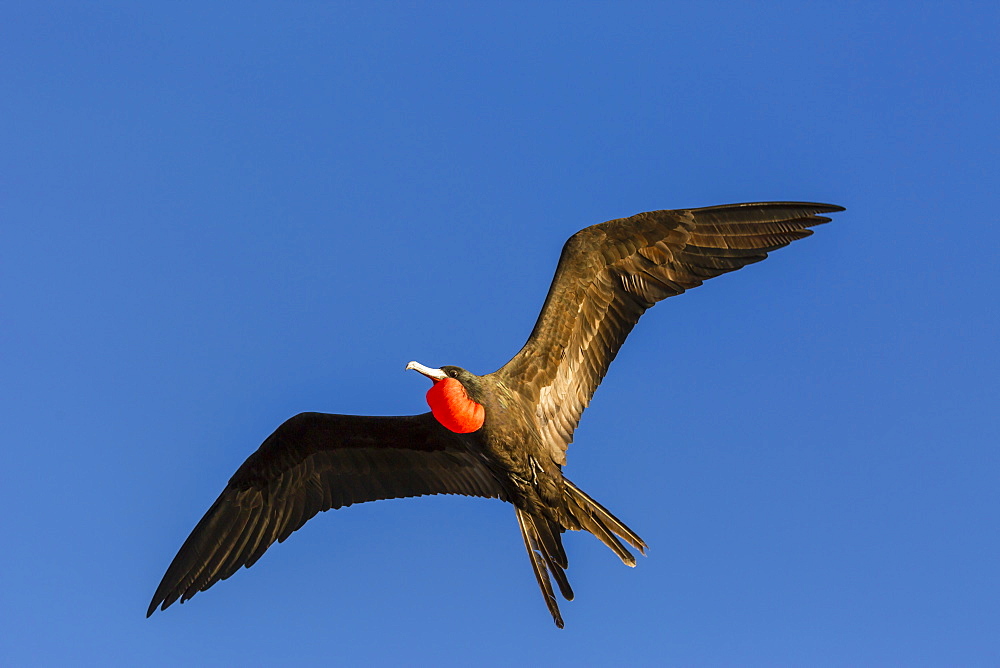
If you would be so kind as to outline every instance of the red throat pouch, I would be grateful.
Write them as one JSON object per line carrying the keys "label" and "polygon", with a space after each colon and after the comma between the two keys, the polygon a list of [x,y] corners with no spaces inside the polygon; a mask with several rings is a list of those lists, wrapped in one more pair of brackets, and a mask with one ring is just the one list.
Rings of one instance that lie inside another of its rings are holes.
{"label": "red throat pouch", "polygon": [[476,431],[482,427],[485,417],[485,411],[484,407],[471,399],[459,381],[453,378],[446,378],[435,382],[426,395],[427,402],[430,407],[435,418],[445,427],[451,431],[458,433],[470,433]]}

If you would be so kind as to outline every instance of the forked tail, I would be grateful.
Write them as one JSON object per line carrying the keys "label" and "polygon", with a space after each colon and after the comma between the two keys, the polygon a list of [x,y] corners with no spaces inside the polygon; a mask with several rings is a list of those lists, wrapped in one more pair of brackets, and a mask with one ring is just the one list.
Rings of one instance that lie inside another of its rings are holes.
{"label": "forked tail", "polygon": [[645,554],[647,546],[639,536],[605,508],[573,484],[570,480],[563,478],[568,509],[573,517],[579,522],[582,528],[590,532],[616,553],[625,564],[631,567],[636,565],[635,558],[621,543],[616,536],[621,537],[641,553]]}
{"label": "forked tail", "polygon": [[[556,625],[562,629],[564,625],[549,575],[555,580],[565,600],[572,600],[574,595],[565,574],[568,563],[561,539],[561,535],[565,528],[556,523],[515,506],[518,522],[537,582]],[[620,537],[644,554],[647,547],[643,540],[607,510],[564,477],[566,493],[566,509],[575,521],[575,526],[566,527],[574,530],[583,529],[593,534],[619,556],[626,565],[634,567],[636,563],[634,556],[623,546],[616,536]]]}
{"label": "forked tail", "polygon": [[565,600],[572,600],[574,595],[565,574],[568,563],[561,541],[562,528],[546,519],[529,513],[515,506],[515,511],[526,549],[528,553],[537,582],[556,625],[560,628],[564,626],[549,576],[550,572],[555,579]]}

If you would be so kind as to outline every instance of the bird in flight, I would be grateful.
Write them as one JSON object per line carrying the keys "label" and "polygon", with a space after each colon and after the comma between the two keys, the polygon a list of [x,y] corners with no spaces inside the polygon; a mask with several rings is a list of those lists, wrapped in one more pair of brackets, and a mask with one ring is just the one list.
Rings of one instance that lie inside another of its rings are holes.
{"label": "bird in flight", "polygon": [[495,372],[480,376],[455,365],[431,368],[413,361],[407,365],[433,382],[426,399],[432,411],[421,415],[392,417],[302,413],[281,424],[241,466],[183,544],[156,590],[146,615],[187,599],[255,563],[275,541],[281,542],[319,512],[368,501],[436,494],[454,494],[501,499],[512,504],[534,574],[556,626],[564,627],[552,580],[567,601],[574,597],[565,573],[568,563],[561,536],[566,530],[588,530],[631,567],[637,562],[622,541],[645,554],[646,545],[637,534],[563,475],[566,452],[583,412],[627,336],[642,314],[658,301],[696,287],[708,279],[766,258],[768,253],[811,234],[810,227],[830,221],[823,215],[844,210],[837,205],[791,202],[769,202],[647,212],[594,225],[575,233],[565,244],[540,315],[525,345],[509,362]]}

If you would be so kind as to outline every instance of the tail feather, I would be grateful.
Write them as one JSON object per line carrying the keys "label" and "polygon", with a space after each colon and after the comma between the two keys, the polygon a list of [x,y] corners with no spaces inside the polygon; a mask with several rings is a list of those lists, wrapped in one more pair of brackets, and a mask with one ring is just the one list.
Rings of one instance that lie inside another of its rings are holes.
{"label": "tail feather", "polygon": [[548,574],[550,570],[560,573],[564,582],[566,577],[559,567],[546,558],[542,542],[538,538],[537,531],[532,516],[525,511],[515,506],[515,511],[526,549],[530,558],[535,576],[549,610],[557,627],[563,628],[564,624]]}
{"label": "tail feather", "polygon": [[538,585],[555,624],[562,629],[564,625],[550,577],[555,579],[563,596],[569,601],[575,597],[565,573],[568,563],[560,535],[567,529],[585,529],[593,534],[619,556],[623,562],[630,566],[635,566],[636,562],[632,553],[618,540],[619,536],[645,555],[646,545],[642,539],[602,506],[564,478],[566,494],[564,508],[571,516],[559,523],[540,515],[534,514],[515,505],[516,516]]}
{"label": "tail feather", "polygon": [[561,533],[565,530],[558,525],[539,516],[530,516],[543,549],[543,554],[547,560],[551,561],[562,569],[567,569],[568,561],[561,539]]}
{"label": "tail feather", "polygon": [[591,532],[611,549],[629,566],[635,566],[635,560],[631,553],[618,541],[614,534],[622,538],[645,556],[647,544],[634,532],[605,508],[581,490],[570,481],[564,477],[565,488],[571,512],[584,528]]}
{"label": "tail feather", "polygon": [[574,509],[571,505],[571,509],[577,511],[573,514],[580,522],[583,528],[590,532],[608,547],[629,567],[635,567],[636,563],[635,557],[626,549],[612,532],[602,523],[594,517],[578,506]]}
{"label": "tail feather", "polygon": [[557,524],[537,516],[527,515],[532,524],[539,550],[549,571],[556,581],[563,596],[566,600],[573,600],[574,595],[564,571],[568,566],[568,561],[561,540],[562,529]]}

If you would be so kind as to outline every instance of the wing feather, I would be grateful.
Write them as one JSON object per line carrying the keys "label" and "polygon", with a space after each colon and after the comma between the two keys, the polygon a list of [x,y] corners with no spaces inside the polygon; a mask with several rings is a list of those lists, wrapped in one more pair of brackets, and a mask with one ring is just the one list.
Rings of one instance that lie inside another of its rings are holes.
{"label": "wing feather", "polygon": [[510,494],[479,453],[474,452],[463,438],[441,427],[430,414],[400,417],[370,417],[303,413],[285,422],[243,464],[179,550],[154,595],[147,614],[188,598],[256,562],[273,543],[284,541],[318,512],[373,500],[436,494],[461,494],[509,500]]}
{"label": "wing feather", "polygon": [[698,209],[653,211],[592,226],[573,235],[565,245],[545,303],[527,343],[515,357],[497,372],[508,386],[534,402],[538,422],[552,459],[561,466],[581,415],[629,332],[645,310],[658,301],[701,285],[703,281],[765,259],[768,253],[812,234],[809,228],[831,220],[821,214],[842,211],[842,207],[827,204],[777,202],[724,205]]}

